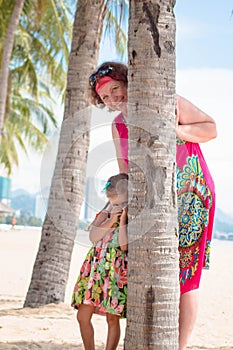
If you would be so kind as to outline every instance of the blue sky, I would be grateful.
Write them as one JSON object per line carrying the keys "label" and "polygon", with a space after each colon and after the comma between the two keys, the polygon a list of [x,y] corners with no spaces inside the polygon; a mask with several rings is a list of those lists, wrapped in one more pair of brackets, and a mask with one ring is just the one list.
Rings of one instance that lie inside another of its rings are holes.
{"label": "blue sky", "polygon": [[232,68],[233,58],[233,16],[231,16],[233,8],[233,1],[226,0],[222,1],[218,0],[177,0],[175,9],[177,26],[177,68],[185,68],[196,67],[200,68],[204,67],[213,68]]}
{"label": "blue sky", "polygon": [[[178,0],[175,9],[177,28],[177,41],[176,45],[177,65],[177,93],[187,98],[215,119],[218,127],[218,138],[205,144],[201,145],[205,157],[215,181],[217,196],[217,206],[227,212],[233,212],[232,204],[233,192],[232,178],[233,166],[232,144],[231,144],[233,129],[233,20],[231,14],[233,7],[233,1],[226,0],[222,1],[204,0]],[[106,140],[107,144],[105,148],[112,152],[114,159],[114,149],[112,144],[110,126],[113,115],[102,111],[94,111],[93,118],[90,160],[88,167],[88,175],[109,177],[109,168],[97,164],[93,165],[96,158],[95,152],[103,139],[103,134],[108,135]],[[41,163],[41,157],[34,155],[28,160],[21,155],[20,168],[13,173],[13,188],[24,188],[32,193],[39,191],[45,173],[46,179],[49,179],[48,172],[43,170]],[[100,62],[107,60],[120,60],[115,51],[113,45],[109,47],[109,41],[104,41],[100,57]],[[112,162],[110,166],[111,171],[110,175],[117,172],[117,167]],[[103,163],[108,163],[107,159]]]}

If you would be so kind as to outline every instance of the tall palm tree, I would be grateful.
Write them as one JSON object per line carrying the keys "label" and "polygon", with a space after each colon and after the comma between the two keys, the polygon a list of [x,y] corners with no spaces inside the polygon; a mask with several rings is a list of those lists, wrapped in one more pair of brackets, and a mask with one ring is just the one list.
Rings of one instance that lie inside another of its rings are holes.
{"label": "tall palm tree", "polygon": [[77,229],[77,222],[83,198],[87,155],[88,151],[91,110],[89,104],[87,94],[87,83],[90,72],[96,67],[102,30],[105,6],[105,0],[79,0],[74,23],[72,44],[69,63],[64,118],[61,130],[57,158],[51,186],[47,214],[43,225],[41,240],[32,275],[31,281],[24,305],[34,307],[50,303],[56,303],[64,300],[65,290],[69,271],[71,256]]}
{"label": "tall palm tree", "polygon": [[[50,193],[48,210],[42,230],[42,238],[33,271],[31,282],[25,302],[25,306],[35,307],[42,304],[63,301],[69,270],[74,239],[76,235],[77,223],[83,198],[86,163],[86,159],[88,151],[90,120],[90,112],[86,94],[87,83],[90,72],[96,67],[102,30],[103,20],[112,8],[111,0],[103,1],[83,1],[79,0],[74,23],[72,46],[69,66],[64,119],[60,136],[58,153]],[[115,5],[120,5],[121,11],[124,11],[123,0],[116,0]],[[113,20],[113,28],[117,29],[121,22]],[[118,34],[122,37],[122,32],[120,28]],[[59,273],[59,282],[59,286],[57,282]]]}
{"label": "tall palm tree", "polygon": [[129,208],[129,262],[128,281],[127,322],[125,344],[125,349],[152,349],[157,350],[178,349],[178,316],[179,288],[178,277],[179,273],[176,200],[175,165],[176,146],[175,125],[175,22],[173,10],[176,0],[153,0],[149,2],[141,0],[130,0],[129,38],[128,50],[129,54],[129,75],[128,98],[129,130],[130,139],[129,148],[129,154],[130,166],[129,177],[132,184],[131,202]]}

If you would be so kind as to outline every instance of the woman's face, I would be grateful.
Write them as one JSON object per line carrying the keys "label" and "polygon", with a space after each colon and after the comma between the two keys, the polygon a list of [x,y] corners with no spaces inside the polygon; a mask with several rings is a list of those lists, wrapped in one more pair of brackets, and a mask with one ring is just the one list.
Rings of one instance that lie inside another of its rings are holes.
{"label": "woman's face", "polygon": [[126,113],[127,115],[127,87],[126,83],[122,81],[113,80],[108,82],[97,92],[104,103],[104,104],[112,110],[116,110],[120,111],[124,114]]}

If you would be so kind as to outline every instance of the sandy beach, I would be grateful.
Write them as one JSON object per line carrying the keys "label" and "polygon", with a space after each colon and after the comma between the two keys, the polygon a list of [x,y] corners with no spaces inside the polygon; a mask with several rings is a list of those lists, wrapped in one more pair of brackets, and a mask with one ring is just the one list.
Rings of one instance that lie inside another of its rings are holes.
{"label": "sandy beach", "polygon": [[[29,284],[32,270],[40,239],[40,229],[24,227],[11,230],[5,228],[0,230],[0,244],[1,248],[0,261],[0,274],[1,278],[0,293],[0,350],[36,350],[40,349],[47,350],[83,350],[81,338],[76,320],[76,312],[70,306],[71,293],[80,267],[88,248],[87,243],[88,239],[81,236],[74,248],[71,265],[69,280],[67,286],[65,302],[58,305],[51,304],[46,306],[34,309],[28,308],[22,308],[24,300]],[[203,276],[200,291],[200,305],[197,323],[188,349],[217,349],[226,350],[233,349],[233,281],[232,276],[233,254],[233,243],[214,241],[212,246],[211,261],[211,269],[203,272]],[[93,320],[96,337],[97,350],[103,349],[106,336],[106,327],[105,318],[100,316],[94,316]],[[122,331],[119,349],[123,349],[124,334],[126,322],[122,319],[121,324]]]}

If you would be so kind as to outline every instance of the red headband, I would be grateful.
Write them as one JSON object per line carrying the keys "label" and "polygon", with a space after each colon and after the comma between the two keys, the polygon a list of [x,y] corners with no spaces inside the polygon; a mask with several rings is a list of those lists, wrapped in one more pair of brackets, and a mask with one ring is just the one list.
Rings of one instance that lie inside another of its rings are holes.
{"label": "red headband", "polygon": [[107,83],[110,81],[112,81],[116,80],[109,76],[103,76],[105,77],[101,77],[96,84],[95,91],[96,89],[97,94],[98,94],[100,89]]}

